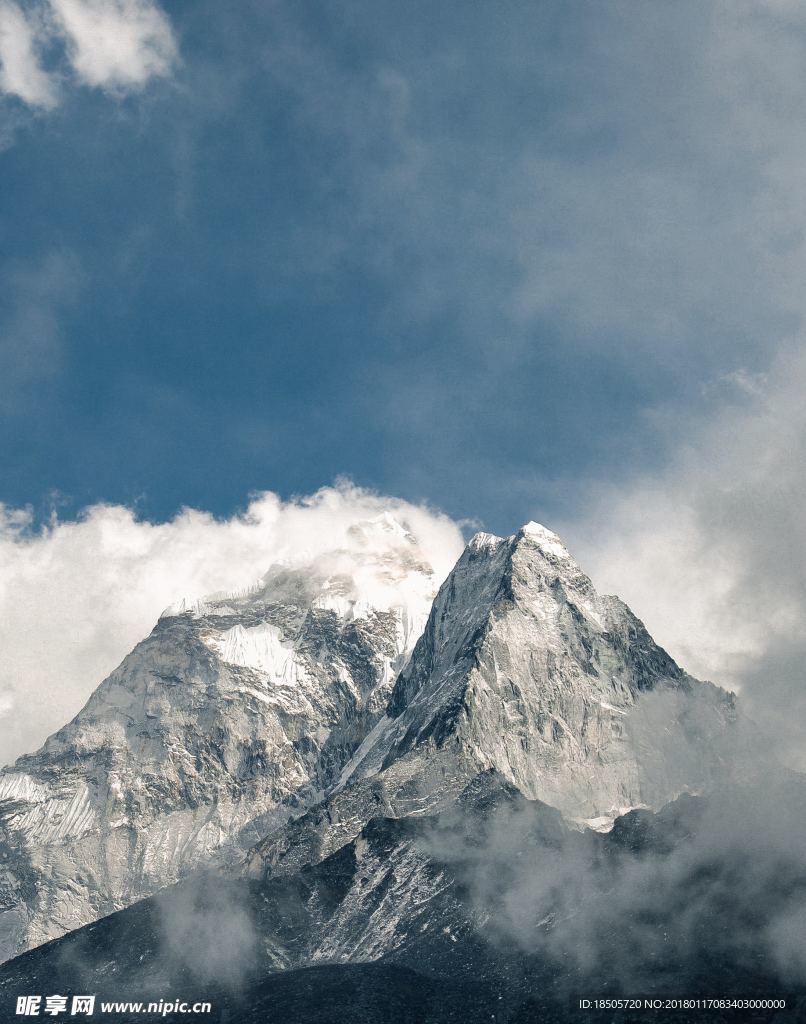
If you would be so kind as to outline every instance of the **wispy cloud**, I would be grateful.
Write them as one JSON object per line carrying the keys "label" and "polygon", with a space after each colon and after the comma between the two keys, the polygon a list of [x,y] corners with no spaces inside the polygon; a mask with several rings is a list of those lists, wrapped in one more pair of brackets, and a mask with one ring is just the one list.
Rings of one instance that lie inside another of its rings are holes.
{"label": "wispy cloud", "polygon": [[162,10],[150,0],[50,0],[55,19],[67,40],[67,53],[74,73],[83,84],[106,89],[125,89],[142,87],[150,78],[166,76],[171,71],[177,56],[177,49],[170,23]]}
{"label": "wispy cloud", "polygon": [[580,515],[565,527],[596,583],[626,599],[646,622],[651,632],[692,671],[739,690],[748,713],[774,733],[776,749],[804,769],[803,742],[806,713],[806,642],[802,626],[806,616],[806,484],[806,416],[802,397],[806,388],[806,347],[798,340],[779,354],[765,380],[754,379],[752,390],[743,389],[734,404],[674,428],[681,448],[669,463],[619,486],[602,488],[582,503]]}
{"label": "wispy cloud", "polygon": [[143,88],[149,80],[170,75],[178,58],[177,45],[169,19],[159,5],[151,0],[40,0],[29,4],[25,10],[12,0],[4,0],[0,6],[0,90],[34,108],[48,110],[56,107],[64,88],[72,83],[119,93]]}
{"label": "wispy cloud", "polygon": [[36,383],[56,377],[62,364],[64,341],[62,318],[65,311],[77,298],[82,286],[82,272],[74,253],[62,250],[52,250],[34,264],[7,267],[5,277],[11,301],[4,318],[0,322],[0,413],[20,411],[30,398],[29,388]]}
{"label": "wispy cloud", "polygon": [[[582,353],[605,346],[677,364],[700,349],[704,329],[712,338],[712,356],[736,359],[743,344],[762,349],[770,339],[751,336],[764,329],[779,330],[787,313],[804,313],[798,292],[806,251],[792,232],[797,170],[803,162],[792,102],[806,89],[801,39],[792,39],[786,5],[720,4],[710,8],[686,3],[676,7],[572,6],[552,52],[542,42],[550,29],[538,12],[511,4],[495,24],[469,22],[460,37],[432,34],[416,54],[400,46],[386,63],[347,68],[334,48],[304,31],[289,12],[275,21],[266,57],[267,72],[289,95],[289,106],[332,152],[332,161],[318,173],[323,188],[338,185],[348,196],[338,223],[341,246],[311,244],[312,259],[337,261],[359,235],[364,256],[379,273],[406,279],[399,293],[409,315],[421,320],[448,314],[463,330],[466,347],[483,340],[499,359],[507,348],[529,345],[532,332],[548,323],[561,327],[564,344]],[[510,75],[524,101],[517,106],[497,91]],[[465,94],[472,77],[478,106]],[[489,107],[500,115],[500,124],[490,124]]]}

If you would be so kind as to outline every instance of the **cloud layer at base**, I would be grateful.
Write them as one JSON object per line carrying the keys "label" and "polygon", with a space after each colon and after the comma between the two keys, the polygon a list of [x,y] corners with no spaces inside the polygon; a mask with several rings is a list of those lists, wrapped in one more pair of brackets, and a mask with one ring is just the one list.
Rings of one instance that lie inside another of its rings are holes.
{"label": "cloud layer at base", "polygon": [[660,992],[667,995],[683,985],[686,995],[699,995],[698,986],[719,976],[721,997],[734,985],[751,984],[759,977],[777,977],[782,984],[801,985],[806,980],[805,791],[803,780],[787,779],[759,765],[760,775],[752,785],[719,788],[706,799],[684,796],[657,815],[627,815],[608,838],[563,830],[545,806],[523,802],[502,805],[468,834],[466,821],[446,817],[424,845],[428,852],[449,864],[485,921],[484,935],[494,945],[511,945],[554,962],[558,981],[577,991],[606,983],[624,994]]}

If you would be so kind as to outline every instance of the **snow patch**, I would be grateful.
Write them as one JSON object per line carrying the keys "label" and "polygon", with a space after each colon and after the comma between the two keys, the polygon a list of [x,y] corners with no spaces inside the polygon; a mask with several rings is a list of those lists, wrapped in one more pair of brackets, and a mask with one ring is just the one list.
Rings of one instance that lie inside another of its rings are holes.
{"label": "snow patch", "polygon": [[534,542],[546,553],[562,559],[569,559],[570,555],[557,534],[538,523],[530,521],[521,528],[520,533],[527,537]]}
{"label": "snow patch", "polygon": [[601,700],[599,703],[601,707],[612,712],[623,716],[627,716],[627,712],[608,703]]}
{"label": "snow patch", "polygon": [[267,675],[277,684],[290,686],[296,684],[302,671],[293,646],[285,641],[279,628],[268,623],[262,623],[253,627],[245,627],[239,624],[220,634],[214,634],[205,638],[205,642],[224,662],[257,670]]}

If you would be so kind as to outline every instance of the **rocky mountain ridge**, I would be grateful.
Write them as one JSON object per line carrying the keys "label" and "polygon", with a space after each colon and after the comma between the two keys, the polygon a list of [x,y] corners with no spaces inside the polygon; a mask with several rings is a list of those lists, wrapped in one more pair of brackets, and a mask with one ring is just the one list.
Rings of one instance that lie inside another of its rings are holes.
{"label": "rocky mountain ridge", "polygon": [[369,820],[439,813],[482,772],[494,771],[525,796],[553,805],[571,819],[610,819],[631,805],[659,806],[682,792],[707,788],[727,767],[735,708],[732,696],[688,676],[651,639],[638,619],[616,598],[600,597],[554,533],[531,523],[510,538],[476,535],[435,597],[436,581],[407,528],[386,516],[356,526],[356,549],[307,565],[273,567],[256,586],[239,595],[219,595],[169,608],[153,632],[96,691],[75,720],[0,776],[0,951],[6,957],[132,903],[205,863],[235,863],[251,847],[243,869],[250,878],[292,873],[319,862],[355,841]]}

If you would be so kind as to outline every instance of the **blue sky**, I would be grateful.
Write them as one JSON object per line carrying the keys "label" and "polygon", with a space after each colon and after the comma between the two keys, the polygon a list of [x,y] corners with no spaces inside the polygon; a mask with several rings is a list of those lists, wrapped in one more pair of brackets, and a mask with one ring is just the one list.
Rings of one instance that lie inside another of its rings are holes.
{"label": "blue sky", "polygon": [[[574,509],[593,481],[625,478],[667,459],[680,440],[676,425],[743,396],[734,384],[764,373],[778,343],[797,328],[799,312],[779,289],[777,260],[799,241],[768,203],[769,158],[789,152],[774,132],[791,121],[802,81],[768,81],[767,56],[803,30],[759,5],[590,3],[200,3],[163,3],[175,54],[134,84],[81,70],[57,35],[41,50],[40,65],[52,73],[59,98],[36,104],[7,94],[0,168],[0,334],[3,346],[1,499],[45,511],[56,497],[65,515],[97,500],[136,504],[144,516],[164,519],[186,504],[227,515],[257,489],[306,494],[340,476],[506,530],[531,516],[553,521]],[[123,19],[148,3],[109,3]]]}
{"label": "blue sky", "polygon": [[[256,492],[273,491],[287,515],[327,534],[332,500],[362,514],[376,500],[348,487],[289,504],[344,476],[387,497],[379,503],[423,502],[502,534],[533,518],[559,530],[601,589],[625,597],[661,642],[692,671],[740,690],[748,708],[802,759],[806,707],[806,410],[806,191],[806,10],[798,0],[387,2],[95,0],[0,0],[0,629],[5,657],[0,684],[0,741],[32,744],[67,717],[184,586],[217,589],[222,573],[254,577],[264,534],[238,516]],[[219,547],[227,531],[250,537],[237,559]]]}

